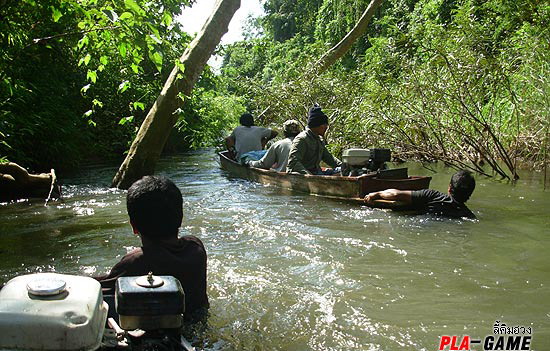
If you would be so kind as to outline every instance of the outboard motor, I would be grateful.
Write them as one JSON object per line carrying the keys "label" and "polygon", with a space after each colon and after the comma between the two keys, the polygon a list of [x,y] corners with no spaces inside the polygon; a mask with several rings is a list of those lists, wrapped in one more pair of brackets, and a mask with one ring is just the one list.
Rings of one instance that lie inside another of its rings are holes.
{"label": "outboard motor", "polygon": [[104,302],[100,284],[94,278],[53,273],[36,273],[17,277],[10,280],[0,291],[0,350],[52,350],[75,351],[90,351],[99,349],[102,343],[108,309],[108,305]]}
{"label": "outboard motor", "polygon": [[183,316],[185,305],[185,299],[184,292],[180,283],[174,276],[155,276],[150,272],[148,275],[139,277],[124,277],[118,278],[116,285],[115,300],[116,310],[119,316],[120,328],[114,320],[109,319],[109,323],[119,336],[124,338],[122,344],[127,343],[131,350],[195,350],[182,336]]}
{"label": "outboard motor", "polygon": [[391,151],[388,149],[379,148],[367,149],[359,149],[355,148],[353,149],[348,149],[343,151],[342,158],[343,163],[342,170],[342,174],[345,176],[358,176],[364,174],[375,172],[387,169],[386,162],[391,161]]}
{"label": "outboard motor", "polygon": [[100,283],[93,278],[53,273],[37,273],[17,277],[10,280],[0,291],[0,350],[83,351],[109,350],[148,351],[190,351],[195,349],[182,337],[183,315],[185,303],[183,290],[179,281],[171,276],[155,276],[151,274],[141,277],[125,277],[117,279],[115,303],[119,316],[119,324],[114,318],[108,318],[108,305],[104,300]]}

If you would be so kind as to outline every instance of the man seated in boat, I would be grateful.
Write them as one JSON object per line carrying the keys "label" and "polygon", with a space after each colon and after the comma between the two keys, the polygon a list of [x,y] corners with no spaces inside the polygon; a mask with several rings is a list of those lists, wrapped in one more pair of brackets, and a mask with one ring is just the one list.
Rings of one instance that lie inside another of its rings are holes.
{"label": "man seated in boat", "polygon": [[[266,128],[254,126],[254,119],[252,115],[248,113],[243,113],[240,118],[240,122],[241,126],[236,127],[232,132],[230,136],[225,139],[226,146],[229,153],[229,157],[234,159],[240,162],[240,159],[242,155],[249,152],[262,150],[266,142],[274,138],[279,134],[276,131]],[[255,158],[256,160],[261,158],[263,155]]]}
{"label": "man seated in boat", "polygon": [[249,161],[248,165],[252,167],[267,169],[272,169],[278,172],[286,172],[288,162],[289,154],[294,138],[300,133],[302,128],[299,122],[295,120],[288,120],[283,123],[283,133],[285,138],[275,143],[268,149],[266,154],[258,161]]}
{"label": "man seated in boat", "polygon": [[[339,175],[339,170],[334,168],[341,167],[341,161],[334,157],[327,149],[323,138],[328,128],[328,118],[319,106],[315,106],[309,109],[307,126],[306,130],[297,135],[293,141],[289,156],[287,172],[291,173],[295,173],[319,175]],[[322,160],[333,169],[322,170],[320,166]]]}
{"label": "man seated in boat", "polygon": [[134,234],[140,237],[142,246],[133,250],[124,256],[112,269],[109,274],[95,278],[101,282],[103,288],[114,289],[115,283],[118,278],[124,276],[142,276],[151,272],[155,275],[168,275],[173,276],[179,280],[185,293],[185,316],[200,316],[205,311],[209,304],[206,291],[207,257],[205,248],[201,240],[194,236],[184,236],[178,237],[178,230],[181,225],[183,216],[183,207],[182,195],[177,186],[167,178],[156,176],[146,176],[135,182],[128,190],[127,197],[127,209],[130,221]]}
{"label": "man seated in boat", "polygon": [[465,204],[475,189],[475,180],[470,171],[462,170],[455,173],[451,178],[448,188],[448,195],[435,190],[429,189],[417,190],[413,191],[409,190],[405,190],[389,189],[382,191],[370,193],[365,196],[365,202],[371,205],[375,205],[375,201],[380,199],[384,200],[395,201],[402,203],[406,206],[424,213],[430,213],[452,218],[463,218],[463,217],[475,219],[475,215],[471,211]]}

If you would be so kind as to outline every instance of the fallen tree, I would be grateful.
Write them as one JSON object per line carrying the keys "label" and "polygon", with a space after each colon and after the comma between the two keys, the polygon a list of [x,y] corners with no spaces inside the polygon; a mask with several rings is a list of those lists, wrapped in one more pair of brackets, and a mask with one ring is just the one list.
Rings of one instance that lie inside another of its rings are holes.
{"label": "fallen tree", "polygon": [[360,18],[352,29],[333,47],[324,54],[316,63],[317,74],[322,73],[332,65],[340,58],[345,55],[357,40],[359,38],[365,34],[371,19],[383,2],[383,0],[372,0],[367,7]]}
{"label": "fallen tree", "polygon": [[113,187],[126,189],[135,181],[145,175],[153,174],[157,160],[160,156],[169,135],[179,116],[185,98],[189,96],[205,65],[223,35],[227,32],[228,26],[234,14],[240,6],[240,0],[219,0],[216,5],[212,14],[203,27],[201,31],[186,50],[180,59],[180,63],[173,68],[158,98],[149,111],[136,136],[124,161],[120,167],[112,182]]}

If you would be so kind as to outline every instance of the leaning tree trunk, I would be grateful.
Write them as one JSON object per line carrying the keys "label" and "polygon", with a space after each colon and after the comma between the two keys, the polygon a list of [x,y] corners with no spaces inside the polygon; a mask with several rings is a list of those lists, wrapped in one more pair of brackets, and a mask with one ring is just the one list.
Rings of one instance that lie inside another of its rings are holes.
{"label": "leaning tree trunk", "polygon": [[153,174],[155,166],[172,128],[178,119],[178,113],[184,102],[178,95],[189,96],[199,76],[215,48],[220,41],[222,36],[227,32],[228,26],[234,14],[240,6],[240,0],[218,0],[213,13],[197,36],[179,59],[184,66],[184,72],[180,71],[177,66],[173,69],[164,86],[159,96],[151,108],[142,124],[125,160],[120,167],[112,182],[113,187],[127,189],[135,181],[145,175]]}
{"label": "leaning tree trunk", "polygon": [[337,44],[323,55],[318,61],[316,67],[317,69],[317,73],[322,73],[346,53],[360,36],[361,36],[366,32],[368,24],[376,11],[380,6],[384,0],[372,0],[352,30]]}

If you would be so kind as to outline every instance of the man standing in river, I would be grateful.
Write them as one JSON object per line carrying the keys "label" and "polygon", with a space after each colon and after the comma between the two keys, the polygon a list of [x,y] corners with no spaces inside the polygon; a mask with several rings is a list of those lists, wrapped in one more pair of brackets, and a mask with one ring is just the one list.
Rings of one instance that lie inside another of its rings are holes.
{"label": "man standing in river", "polygon": [[207,256],[205,248],[201,240],[194,236],[184,236],[178,237],[178,230],[181,225],[183,216],[183,204],[181,192],[173,182],[166,178],[158,176],[146,176],[132,184],[127,193],[127,209],[130,221],[134,234],[139,236],[142,242],[142,246],[133,250],[124,256],[121,261],[114,266],[108,275],[96,277],[104,288],[113,288],[117,279],[123,276],[138,276],[145,275],[151,272],[156,275],[168,275],[173,276],[179,280],[185,293],[185,316],[192,316],[194,312],[204,310],[209,304],[206,289]]}
{"label": "man standing in river", "polygon": [[308,117],[307,129],[299,134],[294,138],[290,152],[287,170],[290,173],[295,173],[321,175],[332,175],[338,173],[334,169],[330,169],[323,171],[320,166],[320,162],[323,161],[331,167],[335,168],[341,165],[341,161],[334,157],[326,148],[323,138],[328,128],[328,118],[319,106],[314,106],[309,110]]}
{"label": "man standing in river", "polygon": [[398,201],[410,206],[415,210],[425,213],[430,213],[447,217],[456,218],[471,218],[475,219],[476,217],[465,204],[475,189],[475,180],[470,172],[466,170],[462,170],[455,173],[451,178],[448,188],[448,194],[444,194],[438,191],[430,189],[417,190],[413,191],[409,190],[405,190],[389,189],[382,191],[370,193],[365,196],[365,203],[373,205],[374,201],[379,199],[393,201]]}

